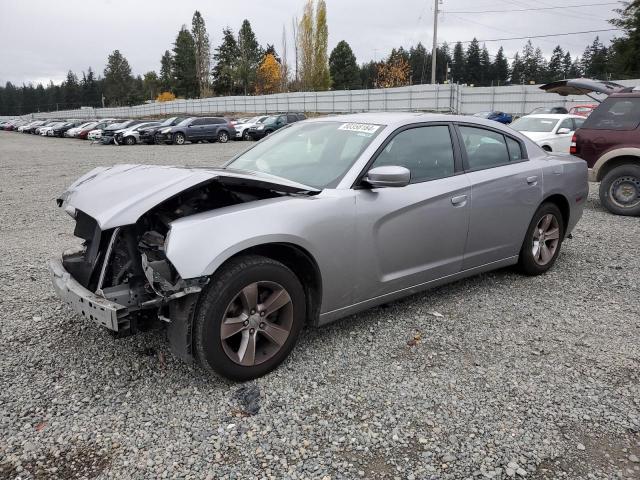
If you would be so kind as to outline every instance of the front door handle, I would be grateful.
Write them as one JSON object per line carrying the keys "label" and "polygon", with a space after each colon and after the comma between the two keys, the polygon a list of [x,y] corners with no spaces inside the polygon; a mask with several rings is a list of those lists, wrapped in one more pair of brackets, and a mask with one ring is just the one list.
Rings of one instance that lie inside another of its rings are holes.
{"label": "front door handle", "polygon": [[461,207],[467,204],[467,195],[459,195],[461,196],[456,196],[451,198],[451,202],[454,207]]}
{"label": "front door handle", "polygon": [[537,184],[538,178],[537,176],[530,176],[529,178],[528,176],[526,180],[528,184],[534,186]]}

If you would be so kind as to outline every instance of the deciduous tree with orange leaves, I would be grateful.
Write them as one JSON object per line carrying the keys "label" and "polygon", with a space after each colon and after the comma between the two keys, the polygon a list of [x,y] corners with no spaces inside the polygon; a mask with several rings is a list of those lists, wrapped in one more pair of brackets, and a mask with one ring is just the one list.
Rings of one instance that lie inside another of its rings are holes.
{"label": "deciduous tree with orange leaves", "polygon": [[270,53],[265,55],[257,70],[256,87],[256,93],[261,94],[268,94],[277,93],[281,84],[281,66],[273,54]]}
{"label": "deciduous tree with orange leaves", "polygon": [[166,92],[166,91],[161,93],[157,96],[156,101],[160,102],[164,102],[176,100],[176,96],[171,92]]}
{"label": "deciduous tree with orange leaves", "polygon": [[386,62],[382,62],[378,67],[377,72],[376,86],[382,88],[401,87],[409,84],[410,73],[411,71],[409,63],[402,55],[398,54],[396,54],[394,50]]}

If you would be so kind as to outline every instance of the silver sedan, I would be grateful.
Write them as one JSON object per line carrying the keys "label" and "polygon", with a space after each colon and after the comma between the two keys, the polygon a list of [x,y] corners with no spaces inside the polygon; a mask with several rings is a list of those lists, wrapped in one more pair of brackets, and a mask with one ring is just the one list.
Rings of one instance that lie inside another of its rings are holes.
{"label": "silver sedan", "polygon": [[317,326],[443,283],[514,264],[526,275],[542,274],[554,265],[564,240],[581,217],[588,191],[586,162],[568,155],[550,155],[521,134],[496,122],[470,117],[408,113],[373,113],[314,119],[293,124],[265,138],[221,168],[206,169],[139,165],[124,165],[95,169],[76,181],[57,201],[76,221],[75,235],[85,240],[82,248],[49,262],[56,292],[83,316],[122,335],[136,332],[145,322],[164,321],[173,353],[186,361],[197,360],[208,369],[238,381],[266,374],[287,358],[305,324]]}

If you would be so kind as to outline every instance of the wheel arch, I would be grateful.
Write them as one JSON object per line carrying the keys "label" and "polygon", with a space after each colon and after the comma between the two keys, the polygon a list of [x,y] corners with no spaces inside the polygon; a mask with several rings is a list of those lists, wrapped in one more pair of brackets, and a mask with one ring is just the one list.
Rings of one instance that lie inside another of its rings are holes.
{"label": "wheel arch", "polygon": [[621,165],[628,164],[636,164],[640,165],[640,149],[638,149],[637,155],[622,154],[610,157],[605,159],[600,163],[603,158],[599,159],[594,168],[596,181],[600,181],[613,169]]}
{"label": "wheel arch", "polygon": [[245,255],[260,255],[281,262],[291,270],[299,279],[305,292],[307,312],[307,322],[313,325],[318,324],[322,299],[322,278],[320,269],[315,259],[308,250],[296,244],[285,242],[274,242],[254,245],[237,252],[225,260],[216,270],[221,268],[230,261]]}
{"label": "wheel arch", "polygon": [[563,230],[566,236],[567,229],[568,229],[571,212],[570,205],[568,199],[563,195],[559,193],[555,193],[548,196],[541,202],[540,206],[545,203],[551,203],[555,205],[559,208],[563,218]]}

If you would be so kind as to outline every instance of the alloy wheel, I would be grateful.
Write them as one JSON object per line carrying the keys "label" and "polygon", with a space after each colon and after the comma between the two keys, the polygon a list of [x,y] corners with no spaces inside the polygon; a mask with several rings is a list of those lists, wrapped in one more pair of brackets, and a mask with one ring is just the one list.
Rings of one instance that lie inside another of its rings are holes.
{"label": "alloy wheel", "polygon": [[278,283],[267,281],[258,281],[245,286],[234,298],[226,308],[220,328],[220,336],[225,354],[234,362],[243,366],[252,366],[260,364],[270,359],[279,352],[289,337],[293,324],[293,305],[289,293]]}
{"label": "alloy wheel", "polygon": [[555,215],[548,213],[541,217],[533,232],[532,247],[532,253],[534,261],[539,265],[543,266],[549,263],[553,258],[558,248],[560,241],[560,229],[558,220]]}
{"label": "alloy wheel", "polygon": [[633,208],[640,204],[640,178],[633,176],[622,176],[613,181],[609,190],[610,197],[614,203],[623,208]]}
{"label": "alloy wheel", "polygon": [[227,133],[225,132],[221,132],[218,136],[218,138],[219,142],[224,143],[225,143],[228,141],[229,137]]}

